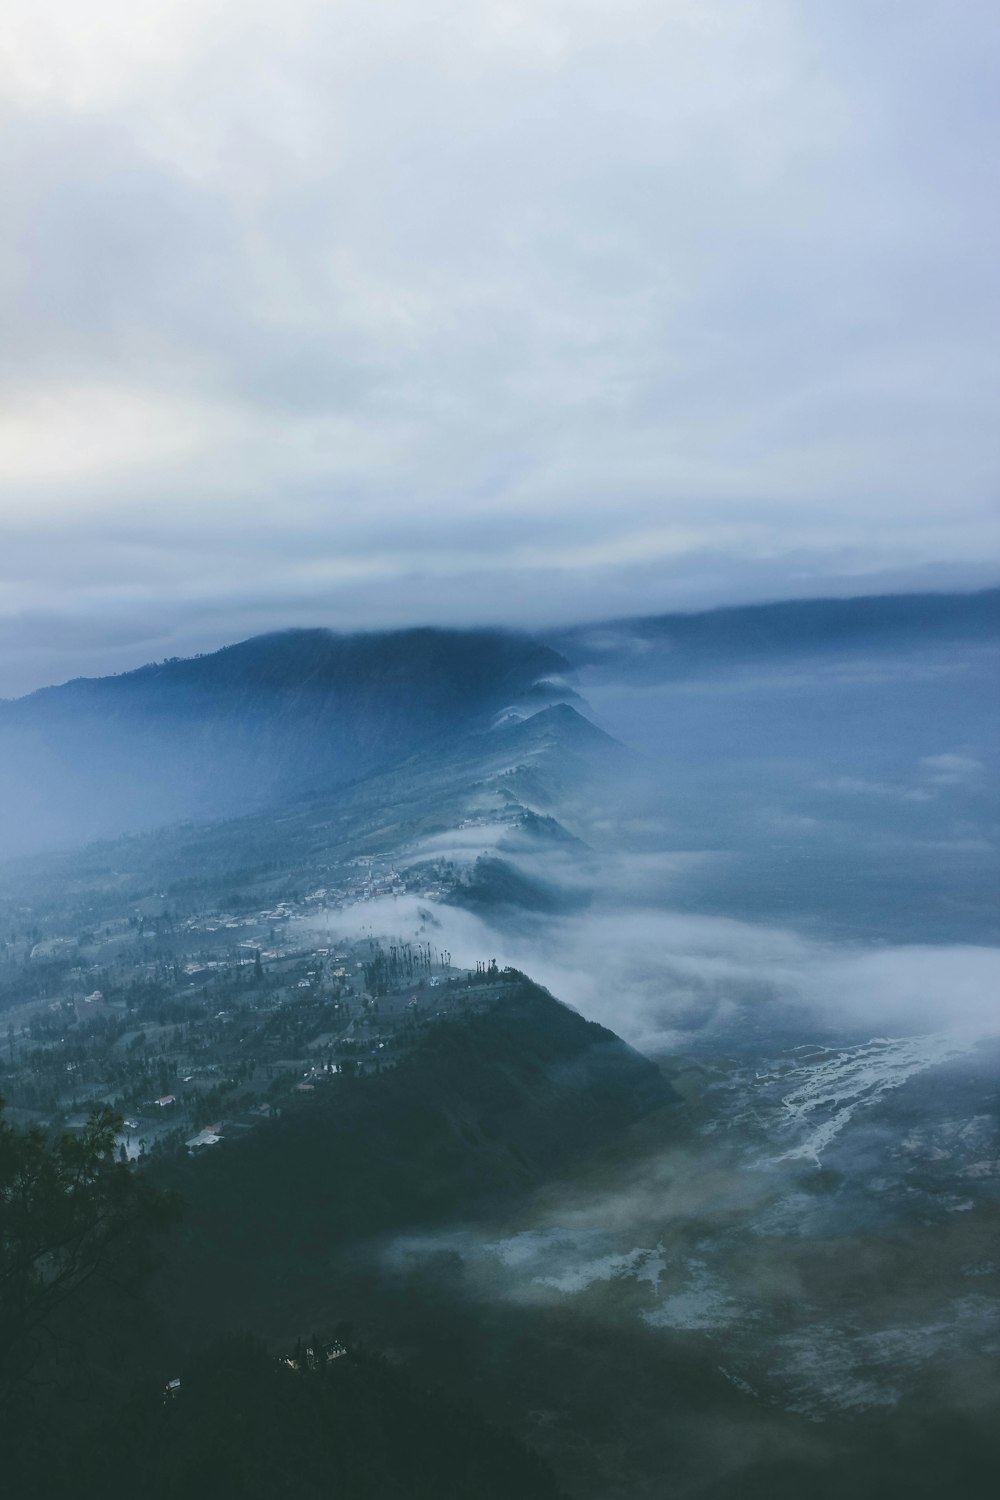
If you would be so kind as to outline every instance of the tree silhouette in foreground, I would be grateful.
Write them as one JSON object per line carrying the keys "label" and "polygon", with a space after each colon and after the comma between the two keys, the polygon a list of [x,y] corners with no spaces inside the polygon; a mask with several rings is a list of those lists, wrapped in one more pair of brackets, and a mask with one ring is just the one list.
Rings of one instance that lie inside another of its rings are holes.
{"label": "tree silhouette in foreground", "polygon": [[475,1495],[483,1500],[559,1500],[559,1489],[544,1463],[512,1436],[360,1347],[313,1338],[309,1356],[291,1367],[250,1336],[229,1334],[182,1355],[161,1329],[150,1341],[145,1328],[156,1328],[157,1281],[147,1279],[157,1233],[173,1218],[176,1199],[151,1185],[145,1173],[120,1161],[116,1141],[121,1122],[108,1109],[95,1110],[81,1133],[50,1138],[38,1129],[21,1132],[4,1121],[0,1104],[0,1406],[5,1490],[23,1500],[61,1500],[99,1494],[106,1500],[198,1493],[266,1500],[282,1495],[347,1500],[436,1500],[440,1496]]}
{"label": "tree silhouette in foreground", "polygon": [[58,1354],[61,1322],[84,1300],[97,1300],[105,1307],[136,1289],[149,1268],[152,1237],[174,1217],[174,1201],[119,1158],[115,1140],[122,1121],[106,1107],[94,1110],[80,1134],[65,1133],[50,1141],[40,1129],[16,1130],[3,1117],[4,1103],[0,1099],[0,1398],[5,1410],[15,1411],[27,1400],[36,1377],[46,1383],[38,1371]]}

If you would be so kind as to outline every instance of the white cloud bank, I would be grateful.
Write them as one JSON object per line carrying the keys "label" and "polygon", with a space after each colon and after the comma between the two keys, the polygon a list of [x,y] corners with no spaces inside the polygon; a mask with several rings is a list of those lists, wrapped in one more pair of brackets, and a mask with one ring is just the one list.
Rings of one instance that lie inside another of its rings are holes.
{"label": "white cloud bank", "polygon": [[[666,910],[592,910],[581,916],[548,919],[534,929],[525,921],[501,933],[468,912],[409,897],[379,900],[325,921],[324,930],[346,938],[369,934],[387,941],[418,936],[450,951],[459,967],[492,958],[521,969],[562,999],[648,1053],[683,1051],[706,1037],[717,1047],[744,1033],[747,1020],[771,1029],[793,1020],[799,1039],[830,1034],[846,1038],[946,1034],[963,1047],[1000,1034],[1000,948],[970,944],[872,944],[823,942],[780,927]],[[429,911],[438,925],[424,926]]]}

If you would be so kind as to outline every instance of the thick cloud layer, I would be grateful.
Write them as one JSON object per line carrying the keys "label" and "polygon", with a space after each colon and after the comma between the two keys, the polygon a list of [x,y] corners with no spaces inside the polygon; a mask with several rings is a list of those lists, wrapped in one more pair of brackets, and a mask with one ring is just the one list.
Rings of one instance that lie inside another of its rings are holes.
{"label": "thick cloud layer", "polygon": [[997,553],[995,88],[989,72],[1000,28],[995,6],[769,0],[535,0],[535,4],[300,0],[152,0],[138,9],[116,0],[12,0],[0,56],[3,192],[0,627],[5,692],[221,643],[277,624],[567,620],[740,599],[991,582]]}

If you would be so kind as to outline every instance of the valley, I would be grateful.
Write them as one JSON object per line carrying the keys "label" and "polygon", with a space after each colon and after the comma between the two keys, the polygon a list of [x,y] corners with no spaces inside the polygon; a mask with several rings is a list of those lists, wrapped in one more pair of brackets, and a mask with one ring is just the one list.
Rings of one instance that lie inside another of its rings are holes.
{"label": "valley", "polygon": [[[248,1327],[272,1360],[307,1343],[377,1360],[503,1431],[545,1470],[538,1491],[589,1500],[729,1500],[800,1495],[932,1495],[957,1467],[969,1496],[985,1494],[997,1452],[991,1415],[1000,1396],[1000,1120],[995,920],[984,884],[995,804],[986,703],[931,733],[921,716],[929,699],[982,670],[982,649],[947,637],[933,643],[949,670],[926,673],[924,647],[895,643],[894,690],[873,693],[870,656],[833,643],[837,669],[819,696],[766,647],[755,680],[769,719],[747,725],[743,670],[666,653],[669,681],[638,651],[642,682],[619,663],[569,672],[571,642],[558,640],[561,675],[499,683],[398,743],[385,763],[242,810],[8,859],[0,868],[0,1088],[13,1124],[79,1136],[95,1106],[116,1113],[115,1159],[183,1205],[149,1290],[141,1346],[94,1382],[108,1408],[174,1376],[196,1383],[216,1340]],[[867,728],[832,752],[826,736],[834,707]],[[151,1410],[136,1430],[157,1443],[162,1417]],[[921,728],[899,722],[908,692]]]}

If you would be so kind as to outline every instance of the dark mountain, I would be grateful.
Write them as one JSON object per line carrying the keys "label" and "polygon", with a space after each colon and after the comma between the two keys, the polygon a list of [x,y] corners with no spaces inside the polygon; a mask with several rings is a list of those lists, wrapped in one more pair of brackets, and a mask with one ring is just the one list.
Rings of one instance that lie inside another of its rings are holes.
{"label": "dark mountain", "polygon": [[969,594],[920,594],[789,601],[611,621],[546,633],[546,640],[577,667],[590,666],[648,680],[673,677],[710,668],[715,661],[731,663],[768,655],[905,648],[957,641],[1000,639],[1000,588]]}
{"label": "dark mountain", "polygon": [[277,1337],[292,1336],[331,1305],[334,1257],[379,1235],[468,1216],[518,1196],[631,1122],[676,1098],[657,1068],[607,1029],[580,1016],[521,975],[505,974],[483,988],[484,1008],[430,1025],[396,1066],[373,1076],[340,1078],[325,1091],[205,1160],[180,1156],[156,1168],[155,1179],[180,1194],[187,1207],[167,1278],[167,1296],[177,1298],[171,1322],[177,1328],[222,1330],[240,1320]]}
{"label": "dark mountain", "polygon": [[[204,1159],[177,1152],[151,1165],[142,1186],[173,1190],[177,1224],[140,1306],[116,1282],[99,1304],[85,1278],[72,1316],[51,1314],[35,1385],[18,1393],[22,1421],[6,1456],[17,1494],[43,1497],[101,1493],[114,1499],[140,1488],[160,1497],[182,1490],[238,1496],[342,1494],[348,1500],[426,1500],[439,1495],[558,1500],[560,1491],[545,1464],[487,1413],[444,1396],[419,1368],[367,1352],[349,1335],[359,1264],[369,1285],[380,1261],[373,1238],[449,1222],[520,1200],[552,1173],[677,1097],[656,1067],[603,1027],[585,1020],[520,974],[493,970],[469,988],[468,1007],[442,1020],[424,1020],[396,1065],[366,1076],[341,1075],[321,1092]],[[86,1371],[79,1383],[54,1379],[71,1358]],[[259,1337],[266,1337],[287,1356],[276,1360]]]}
{"label": "dark mountain", "polygon": [[392,764],[442,736],[468,733],[523,701],[535,710],[563,692],[547,680],[568,665],[554,650],[520,634],[422,629],[378,635],[339,636],[325,630],[300,630],[256,638],[197,659],[166,661],[111,678],[78,680],[0,705],[0,798],[8,811],[1,853],[14,854],[178,821],[231,815],[346,783]]}

